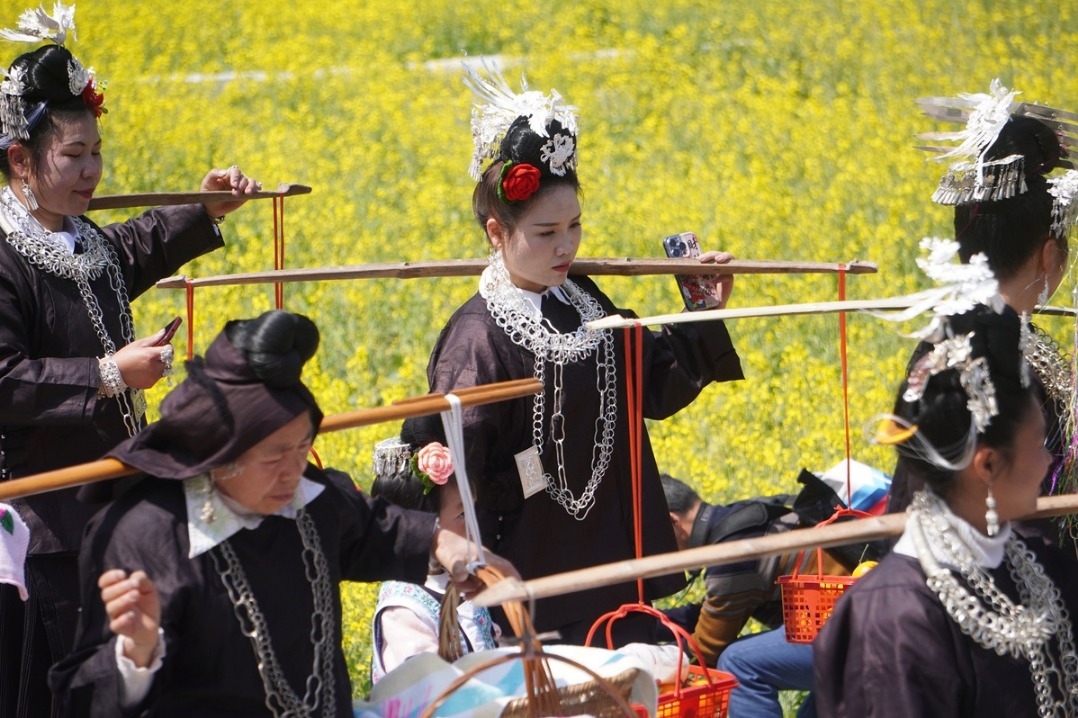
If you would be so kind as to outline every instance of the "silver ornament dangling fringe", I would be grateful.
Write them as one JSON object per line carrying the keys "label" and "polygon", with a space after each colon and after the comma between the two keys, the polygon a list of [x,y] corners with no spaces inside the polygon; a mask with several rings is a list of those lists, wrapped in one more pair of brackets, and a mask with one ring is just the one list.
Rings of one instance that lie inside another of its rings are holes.
{"label": "silver ornament dangling fringe", "polygon": [[989,486],[985,501],[986,507],[985,515],[987,535],[992,538],[999,533],[999,517],[996,508],[996,502],[990,486]]}
{"label": "silver ornament dangling fringe", "polygon": [[31,211],[39,209],[39,204],[35,196],[28,183],[24,180],[22,184],[22,193],[27,203],[27,207]]}
{"label": "silver ornament dangling fringe", "polygon": [[1043,306],[1047,304],[1049,297],[1049,283],[1047,274],[1044,275],[1044,283],[1041,292],[1038,294],[1037,301],[1039,305]]}

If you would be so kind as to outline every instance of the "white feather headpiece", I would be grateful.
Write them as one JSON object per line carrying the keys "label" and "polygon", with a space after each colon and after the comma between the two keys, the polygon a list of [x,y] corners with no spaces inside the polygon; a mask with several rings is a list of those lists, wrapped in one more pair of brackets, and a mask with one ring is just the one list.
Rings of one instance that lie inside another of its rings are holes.
{"label": "white feather headpiece", "polygon": [[1052,214],[1052,221],[1051,231],[1054,237],[1065,239],[1078,217],[1078,203],[1074,200],[1078,192],[1078,170],[1071,169],[1063,174],[1048,178],[1049,192],[1054,198]]}
{"label": "white feather headpiece", "polygon": [[77,39],[74,22],[75,7],[55,2],[52,15],[48,14],[42,6],[24,11],[17,21],[17,30],[0,29],[0,37],[14,42],[34,42],[51,41],[58,45],[65,45],[69,31],[73,40]]}
{"label": "white feather headpiece", "polygon": [[972,256],[967,264],[955,263],[960,244],[953,240],[929,237],[921,241],[920,246],[928,255],[917,259],[918,266],[932,279],[938,283],[939,287],[905,297],[912,303],[909,309],[895,313],[872,313],[878,317],[894,321],[905,321],[926,313],[932,316],[926,327],[909,335],[935,344],[933,350],[924,356],[910,370],[904,399],[911,402],[920,399],[930,377],[949,369],[956,369],[968,399],[967,406],[971,413],[975,430],[981,433],[998,413],[995,388],[990,379],[987,362],[984,357],[972,358],[971,334],[954,336],[947,318],[969,312],[979,305],[984,305],[997,313],[1002,313],[1006,307],[999,291],[998,282],[988,265],[987,258],[982,252]]}
{"label": "white feather headpiece", "polygon": [[956,146],[932,158],[937,161],[955,160],[931,199],[945,205],[957,205],[1008,198],[1026,192],[1023,155],[1014,155],[987,162],[984,155],[994,143],[1016,107],[1015,98],[1020,92],[1004,88],[998,77],[991,82],[989,93],[960,93],[956,98],[924,98],[920,101],[930,116],[951,118],[968,115],[964,129],[952,132],[933,132],[917,134],[918,138],[932,141],[957,142]]}
{"label": "white feather headpiece", "polygon": [[952,107],[969,111],[969,117],[964,130],[953,132],[937,132],[918,134],[919,138],[937,141],[954,141],[960,143],[956,147],[936,157],[936,161],[943,161],[954,158],[982,162],[985,153],[997,139],[1000,132],[1010,118],[1014,99],[1020,92],[1004,88],[997,77],[991,82],[989,93],[959,93],[951,104]]}
{"label": "white feather headpiece", "polygon": [[[552,89],[549,95],[528,89],[526,78],[522,74],[521,93],[514,93],[498,69],[484,60],[483,67],[490,78],[481,77],[471,65],[463,63],[466,74],[463,82],[484,102],[473,107],[471,124],[474,148],[470,172],[473,179],[479,180],[482,176],[482,166],[485,161],[498,156],[501,143],[512,123],[520,117],[527,117],[531,130],[541,137],[549,137],[548,125],[554,120],[558,120],[564,129],[575,137],[577,130],[576,107],[564,104],[559,93]],[[544,148],[543,162],[548,162],[552,173],[563,176],[567,169],[574,169],[576,161],[575,141],[559,136]]]}
{"label": "white feather headpiece", "polygon": [[905,297],[911,302],[910,308],[900,312],[890,313],[875,313],[878,317],[895,321],[906,321],[926,313],[933,316],[928,326],[908,336],[934,342],[941,340],[946,317],[962,314],[972,310],[977,304],[984,304],[998,313],[1003,311],[1004,303],[999,293],[998,282],[988,264],[987,257],[982,253],[974,254],[966,264],[954,262],[959,250],[959,243],[953,240],[928,237],[921,240],[920,247],[928,252],[927,256],[916,259],[919,267],[940,286]]}

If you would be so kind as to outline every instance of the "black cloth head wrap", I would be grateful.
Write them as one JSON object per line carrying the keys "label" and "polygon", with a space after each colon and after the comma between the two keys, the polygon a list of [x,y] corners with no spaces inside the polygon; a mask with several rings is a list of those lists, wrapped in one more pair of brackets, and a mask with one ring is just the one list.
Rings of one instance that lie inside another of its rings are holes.
{"label": "black cloth head wrap", "polygon": [[[232,461],[299,415],[309,413],[316,433],[324,417],[313,395],[300,380],[301,365],[313,354],[313,346],[305,357],[303,347],[287,348],[282,354],[301,352],[300,356],[291,358],[297,370],[270,378],[260,378],[249,362],[249,354],[233,345],[230,337],[242,320],[228,323],[208,349],[203,361],[188,362],[188,376],[162,402],[160,419],[118,446],[109,456],[155,477],[185,480]],[[305,323],[302,328],[314,333],[314,348],[317,344],[317,330],[307,317],[290,315]]]}

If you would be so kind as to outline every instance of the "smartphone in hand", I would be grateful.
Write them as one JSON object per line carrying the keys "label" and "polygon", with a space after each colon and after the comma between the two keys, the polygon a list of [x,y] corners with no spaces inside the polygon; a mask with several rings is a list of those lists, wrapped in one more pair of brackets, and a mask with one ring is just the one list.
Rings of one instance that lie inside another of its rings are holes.
{"label": "smartphone in hand", "polygon": [[182,317],[176,317],[164,327],[164,334],[161,339],[155,342],[152,346],[162,346],[170,342],[176,332],[182,323]]}
{"label": "smartphone in hand", "polygon": [[[692,310],[708,309],[717,307],[719,303],[713,275],[689,275],[677,274],[675,277],[687,309]],[[663,245],[666,255],[671,258],[691,258],[700,256],[699,244],[696,235],[692,232],[684,232],[679,234],[670,235],[664,238]]]}

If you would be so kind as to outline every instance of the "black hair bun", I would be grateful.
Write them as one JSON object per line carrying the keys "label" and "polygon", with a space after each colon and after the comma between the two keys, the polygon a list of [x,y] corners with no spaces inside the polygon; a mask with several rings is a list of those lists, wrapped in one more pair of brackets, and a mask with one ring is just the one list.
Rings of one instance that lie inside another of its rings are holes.
{"label": "black hair bun", "polygon": [[1056,133],[1044,123],[1034,118],[1018,115],[1011,117],[1002,128],[996,140],[985,154],[987,160],[996,160],[1017,154],[1024,156],[1024,169],[1027,180],[1032,177],[1048,174],[1056,167],[1060,159],[1065,156]]}
{"label": "black hair bun", "polygon": [[444,430],[441,420],[440,415],[434,414],[405,419],[402,424],[400,432],[401,441],[408,444],[416,451],[429,443],[436,442],[446,444]]}
{"label": "black hair bun", "polygon": [[23,84],[27,87],[22,97],[29,106],[46,100],[53,107],[62,107],[67,104],[82,103],[80,87],[78,93],[71,93],[68,67],[74,58],[70,51],[61,46],[50,44],[18,57],[12,64],[12,69],[19,67],[24,70]]}
{"label": "black hair bun", "polygon": [[316,352],[321,337],[315,323],[305,316],[280,310],[271,310],[254,319],[232,323],[227,328],[229,342],[244,354],[251,369],[259,379],[269,386],[276,388],[284,388],[299,383],[304,365]]}
{"label": "black hair bun", "polygon": [[[560,134],[571,137],[575,147],[577,137],[571,133],[556,119],[550,121],[547,125],[548,136],[537,135],[531,127],[528,116],[521,116],[516,118],[507,131],[500,145],[500,158],[519,163],[525,163],[535,166],[540,170],[542,179],[553,175],[548,162],[542,159],[543,149],[555,135]],[[567,174],[575,175],[575,169],[566,167]]]}

